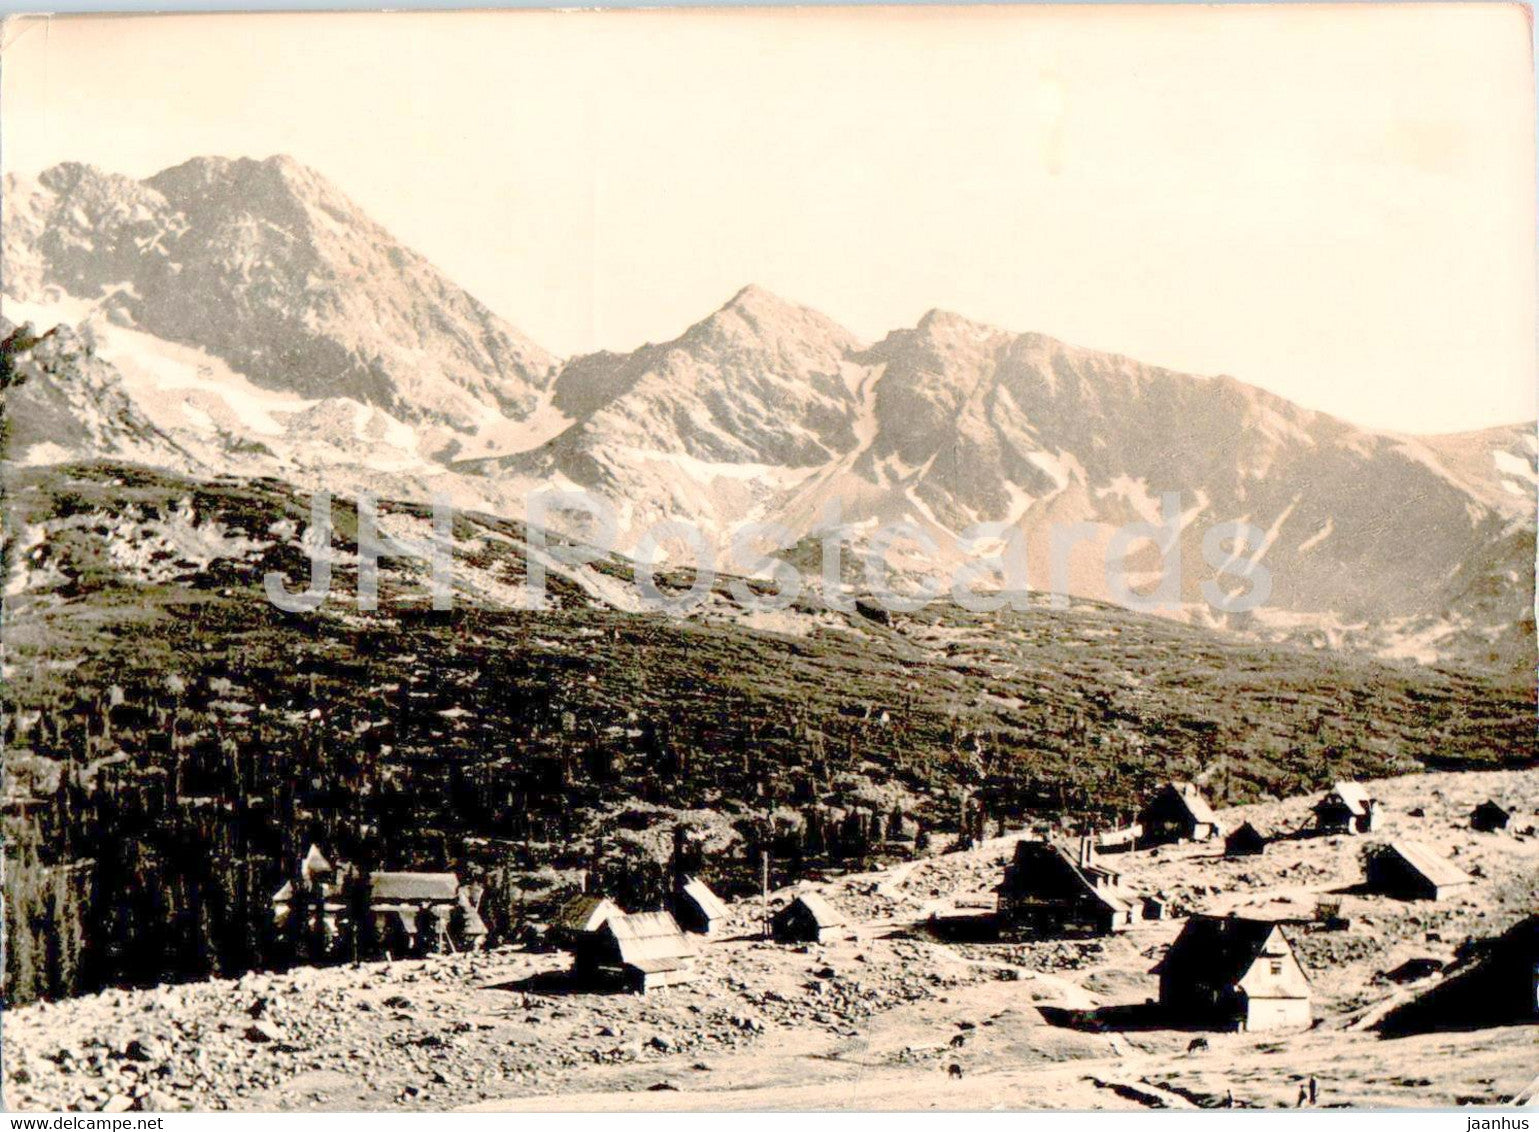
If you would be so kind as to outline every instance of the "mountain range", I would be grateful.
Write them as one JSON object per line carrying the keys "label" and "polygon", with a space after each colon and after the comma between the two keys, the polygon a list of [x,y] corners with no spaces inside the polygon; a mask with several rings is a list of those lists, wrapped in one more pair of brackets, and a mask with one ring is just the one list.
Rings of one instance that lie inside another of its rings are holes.
{"label": "mountain range", "polygon": [[[621,551],[659,519],[692,521],[723,547],[744,520],[778,524],[805,554],[820,535],[838,536],[859,561],[879,527],[903,521],[934,542],[896,560],[900,575],[956,567],[960,533],[986,521],[1022,537],[1031,587],[1114,600],[1102,564],[1117,528],[1146,523],[1126,559],[1135,591],[1153,588],[1161,561],[1180,560],[1179,584],[1166,615],[1260,637],[1441,664],[1533,668],[1535,435],[1532,423],[1454,435],[1413,437],[1359,427],[1226,376],[1190,375],[937,311],[868,343],[825,316],[751,285],[670,341],[558,360],[396,240],[322,176],[287,157],[262,161],[198,158],[139,181],[71,163],[3,183],[3,305],[10,363],[30,379],[8,396],[12,461],[32,465],[108,455],[200,475],[277,476],[299,486],[369,490],[407,500],[443,492],[462,505],[516,518],[528,492],[551,485],[584,487],[611,502],[621,519]],[[1223,614],[1202,598],[1203,582],[1233,580],[1244,559],[1268,570],[1272,593],[1256,612]],[[1204,535],[1231,520],[1265,533],[1257,544],[1223,547],[1222,571],[1204,558]],[[1049,570],[1052,531],[1080,532],[1063,578]]]}

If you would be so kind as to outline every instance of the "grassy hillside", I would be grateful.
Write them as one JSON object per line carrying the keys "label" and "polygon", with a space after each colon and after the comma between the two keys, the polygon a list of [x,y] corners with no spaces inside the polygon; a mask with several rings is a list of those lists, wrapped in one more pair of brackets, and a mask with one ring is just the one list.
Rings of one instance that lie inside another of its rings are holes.
{"label": "grassy hillside", "polygon": [[1159,778],[1192,776],[1225,803],[1296,791],[1336,776],[1533,764],[1536,752],[1532,684],[1255,644],[1099,605],[982,615],[940,605],[884,625],[803,605],[774,618],[746,614],[723,589],[690,621],[621,611],[592,596],[626,572],[617,560],[551,584],[555,608],[534,613],[495,607],[523,579],[520,525],[469,515],[454,531],[465,591],[452,612],[426,609],[425,567],[403,560],[384,570],[379,611],[364,614],[351,603],[353,514],[338,500],[335,594],[317,614],[282,614],[261,593],[264,570],[305,577],[298,539],[309,503],[277,483],[198,483],[125,465],[10,471],[11,589],[5,631],[6,821],[13,845],[7,885],[13,932],[11,996],[58,995],[109,982],[225,972],[282,960],[282,941],[269,938],[267,899],[310,839],[376,867],[451,867],[488,884],[487,920],[507,932],[589,872],[636,904],[655,896],[675,824],[692,828],[691,850],[708,876],[728,890],[750,884],[761,845],[775,852],[777,879],[909,848],[887,835],[917,822],[936,847],[998,819],[1118,821]]}

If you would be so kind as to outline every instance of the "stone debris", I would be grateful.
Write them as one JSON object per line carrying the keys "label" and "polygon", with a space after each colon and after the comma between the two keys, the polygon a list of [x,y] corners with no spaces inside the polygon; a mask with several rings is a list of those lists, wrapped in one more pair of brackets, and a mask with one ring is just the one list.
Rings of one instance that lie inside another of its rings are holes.
{"label": "stone debris", "polygon": [[[861,1021],[898,1007],[935,998],[938,990],[993,977],[988,970],[959,965],[931,947],[896,940],[861,945],[881,958],[857,965],[819,946],[805,952],[754,942],[734,951],[705,949],[700,980],[651,995],[583,994],[559,1000],[510,988],[540,968],[561,970],[564,957],[513,948],[400,962],[304,969],[144,990],[110,991],[8,1016],[7,1093],[20,1108],[84,1111],[195,1111],[266,1107],[292,1087],[300,1107],[321,1107],[343,1095],[358,1107],[396,1103],[445,1109],[505,1094],[556,1092],[586,1065],[637,1063],[687,1056],[680,1068],[711,1072],[706,1056],[749,1048],[777,1030],[822,1030],[837,1038],[857,1035]],[[328,1075],[352,1092],[328,1093],[293,1084]],[[41,1033],[56,1035],[51,1052],[34,1057]],[[439,988],[431,994],[400,993],[412,985]]]}
{"label": "stone debris", "polygon": [[[251,973],[241,977],[95,994],[6,1011],[6,1102],[12,1109],[117,1113],[273,1109],[448,1109],[498,1098],[584,1091],[601,1073],[609,1088],[644,1090],[716,1072],[715,1086],[729,1082],[734,1057],[812,1038],[837,1052],[875,1036],[884,1016],[933,1019],[933,1043],[893,1044],[885,1062],[940,1073],[957,1063],[973,1081],[1005,1047],[981,1000],[1001,1002],[1034,1031],[1029,1052],[1012,1045],[1010,1057],[1105,1057],[1113,1038],[1044,1024],[1049,1005],[1075,1009],[1141,1002],[1153,988],[1147,974],[1180,924],[1166,922],[1105,939],[950,942],[931,936],[932,892],[967,909],[997,880],[1005,854],[990,842],[976,851],[925,858],[886,872],[826,881],[826,892],[863,925],[857,942],[786,947],[752,938],[759,902],[735,905],[736,927],[723,939],[702,945],[697,979],[644,996],[549,989],[570,964],[568,955],[513,946],[413,960]],[[1476,839],[1462,827],[1463,798],[1428,816],[1494,878],[1480,886],[1480,906],[1461,900],[1418,905],[1347,897],[1345,928],[1332,930],[1311,920],[1317,896],[1353,879],[1358,840],[1321,838],[1278,842],[1265,858],[1229,863],[1177,847],[1118,859],[1145,888],[1169,893],[1173,905],[1217,912],[1267,905],[1291,920],[1294,948],[1318,985],[1319,1009],[1339,1019],[1367,1010],[1386,993],[1372,977],[1412,954],[1447,959],[1461,941],[1527,905],[1536,848]],[[1108,1074],[1106,1088],[1144,1096],[1149,1084]],[[1134,1048],[1165,1039],[1130,1033]],[[1140,1103],[1174,1104],[1164,1091]],[[1207,1091],[1222,1100],[1227,1081]],[[858,908],[889,916],[877,923]],[[1177,1040],[1182,1057],[1193,1035]]]}

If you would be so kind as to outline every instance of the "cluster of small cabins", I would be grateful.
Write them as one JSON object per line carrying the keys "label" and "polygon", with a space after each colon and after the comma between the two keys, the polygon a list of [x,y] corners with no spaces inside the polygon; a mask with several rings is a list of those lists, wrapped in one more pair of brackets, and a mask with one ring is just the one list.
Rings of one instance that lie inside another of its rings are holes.
{"label": "cluster of small cabins", "polygon": [[[1099,845],[1151,847],[1222,839],[1226,858],[1263,855],[1270,841],[1249,821],[1228,832],[1194,784],[1171,782],[1152,794],[1133,827],[1108,837],[1080,836],[1075,850],[1047,840],[1018,840],[997,890],[997,925],[1002,932],[1057,938],[1107,935],[1131,929],[1142,920],[1163,919],[1169,910],[1163,896],[1134,893],[1096,851]],[[1310,984],[1281,925],[1270,920],[1193,915],[1153,972],[1159,976],[1161,1010],[1168,1016],[1188,1023],[1254,1030],[1307,1025],[1310,1019]],[[1366,845],[1362,891],[1407,900],[1441,900],[1474,882],[1471,876],[1419,841],[1396,839]],[[1381,827],[1381,805],[1357,782],[1337,782],[1313,805],[1311,829],[1297,833],[1322,836],[1372,834]],[[1489,800],[1470,814],[1471,828],[1483,831],[1505,830],[1512,813]],[[1530,956],[1521,992],[1527,1001],[1539,999],[1539,968]]]}
{"label": "cluster of small cabins", "polygon": [[549,927],[550,942],[572,950],[575,974],[587,984],[617,983],[639,993],[692,980],[698,951],[691,937],[717,935],[729,914],[727,906],[700,879],[682,874],[676,879],[668,910],[627,913],[609,897],[583,894],[566,903]]}
{"label": "cluster of small cabins", "polygon": [[[1167,904],[1159,894],[1141,895],[1126,890],[1120,874],[1097,855],[1097,848],[1108,843],[1106,837],[1080,836],[1075,853],[1052,841],[1019,840],[998,889],[998,913],[1001,924],[1035,935],[1102,935],[1128,929],[1141,920],[1164,918]],[[1172,782],[1158,789],[1140,813],[1129,838],[1122,830],[1110,842],[1151,847],[1187,842],[1223,841],[1225,857],[1263,855],[1269,840],[1249,821],[1227,832],[1202,794],[1193,784]],[[1367,856],[1365,890],[1406,899],[1439,899],[1472,882],[1472,878],[1424,845],[1407,839],[1376,844]],[[1313,806],[1314,832],[1322,835],[1371,833],[1379,828],[1380,806],[1358,782],[1338,782]],[[1502,828],[1508,812],[1488,801],[1471,816],[1474,828]]]}
{"label": "cluster of small cabins", "polygon": [[[1226,858],[1263,855],[1270,840],[1249,822],[1227,831],[1195,784],[1171,781],[1152,794],[1132,827],[1108,835],[1081,835],[1074,848],[1046,839],[1018,839],[999,885],[993,923],[1000,934],[1042,938],[1096,937],[1126,931],[1145,921],[1164,919],[1171,909],[1162,894],[1133,893],[1097,849],[1221,841]],[[1310,1024],[1311,988],[1282,924],[1232,915],[1191,915],[1156,968],[1164,1015],[1185,1024],[1256,1031]],[[345,863],[334,865],[312,845],[293,878],[272,896],[275,921],[282,928],[303,916],[330,955],[357,932],[357,918],[366,916],[379,948],[392,956],[478,948],[486,936],[477,886],[461,885],[454,873],[380,872],[361,874]],[[585,893],[571,899],[548,925],[547,942],[572,952],[572,976],[585,987],[617,987],[643,993],[693,980],[702,942],[723,934],[731,909],[700,878],[677,871],[665,908],[628,912],[607,895]],[[1362,891],[1409,900],[1440,900],[1474,879],[1421,843],[1397,839],[1367,844]],[[1480,987],[1493,978],[1518,996],[1520,1012],[1539,1017],[1539,917],[1534,917],[1488,954],[1463,961],[1460,979]],[[854,927],[842,912],[818,892],[799,891],[764,924],[776,941],[823,945],[853,937]],[[1380,827],[1381,807],[1358,782],[1337,782],[1312,807],[1312,828],[1284,836],[1373,834]],[[1512,814],[1492,800],[1470,814],[1471,827],[1484,832],[1506,829]]]}
{"label": "cluster of small cabins", "polygon": [[[692,980],[699,951],[696,939],[716,936],[729,915],[727,906],[697,877],[680,876],[674,887],[670,910],[627,913],[608,897],[583,894],[568,901],[550,926],[551,941],[572,951],[573,973],[584,986],[620,986],[640,993]],[[829,943],[852,937],[852,928],[845,916],[821,895],[810,891],[797,894],[771,919],[771,935],[780,942]]]}

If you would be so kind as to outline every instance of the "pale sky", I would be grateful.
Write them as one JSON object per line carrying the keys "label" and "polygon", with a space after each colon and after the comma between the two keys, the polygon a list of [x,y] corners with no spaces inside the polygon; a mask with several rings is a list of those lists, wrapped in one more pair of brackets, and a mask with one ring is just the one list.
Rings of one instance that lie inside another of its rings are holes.
{"label": "pale sky", "polygon": [[936,307],[1197,373],[1227,373],[1366,425],[1432,433],[1527,419],[1535,414],[1534,102],[1528,27],[1521,4],[1404,6],[903,8],[571,13],[70,17],[8,25],[0,75],[0,159],[7,171],[33,172],[70,158],[141,177],[200,153],[262,157],[281,151],[317,168],[389,229],[535,340],[561,355],[670,339],[751,281],[820,310],[870,340]]}

